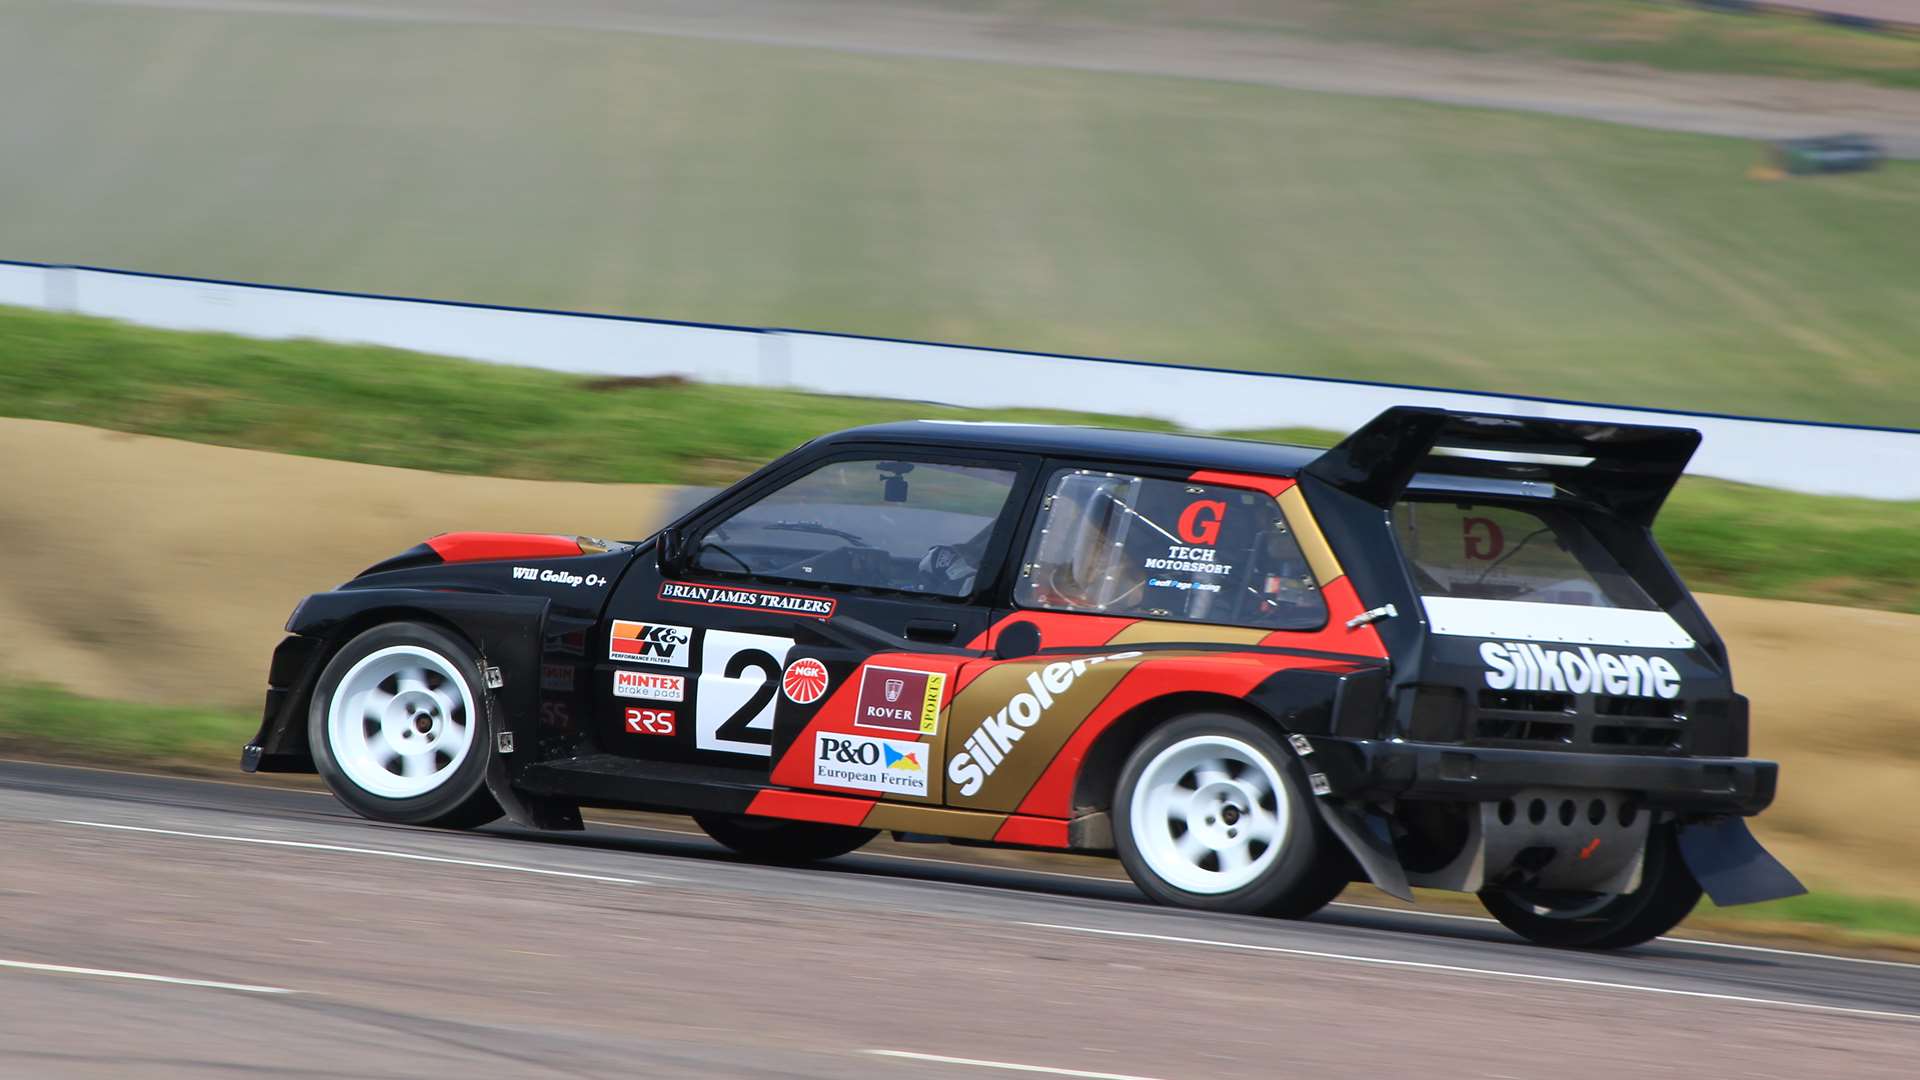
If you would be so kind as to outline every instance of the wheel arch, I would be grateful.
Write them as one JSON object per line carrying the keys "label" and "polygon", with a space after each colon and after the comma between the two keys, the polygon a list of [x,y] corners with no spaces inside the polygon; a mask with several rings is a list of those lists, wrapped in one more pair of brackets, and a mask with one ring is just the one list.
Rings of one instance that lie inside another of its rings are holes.
{"label": "wheel arch", "polygon": [[[298,607],[286,626],[290,635],[276,649],[261,728],[250,745],[244,763],[262,772],[315,772],[306,719],[321,672],[342,647],[370,628],[396,622],[420,622],[453,635],[471,648],[484,665],[502,669],[503,685],[497,689],[478,687],[496,731],[519,731],[519,721],[537,714],[538,671],[548,601],[542,598],[395,589],[342,591],[312,595]],[[530,721],[526,733],[530,739],[535,731]]]}
{"label": "wheel arch", "polygon": [[1207,691],[1185,691],[1154,697],[1133,707],[1102,731],[1083,756],[1074,780],[1071,808],[1074,819],[1110,812],[1119,776],[1133,750],[1157,727],[1176,718],[1198,712],[1217,712],[1243,717],[1283,737],[1287,732],[1278,718],[1243,698]]}

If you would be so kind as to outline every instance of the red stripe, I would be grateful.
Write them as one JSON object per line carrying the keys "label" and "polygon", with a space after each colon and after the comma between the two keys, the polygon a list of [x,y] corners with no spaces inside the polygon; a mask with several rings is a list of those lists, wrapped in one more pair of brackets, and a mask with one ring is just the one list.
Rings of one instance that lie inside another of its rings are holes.
{"label": "red stripe", "polygon": [[995,842],[1040,847],[1069,848],[1068,822],[1060,820],[1015,815],[1008,817],[993,838]]}
{"label": "red stripe", "polygon": [[860,826],[877,801],[873,799],[801,792],[769,790],[757,794],[746,811],[751,815],[851,826]]}
{"label": "red stripe", "polygon": [[1188,478],[1190,482],[1246,488],[1263,492],[1276,497],[1295,485],[1295,479],[1203,470],[1192,473]]}
{"label": "red stripe", "polygon": [[460,532],[443,534],[431,538],[425,542],[446,563],[473,561],[517,559],[535,559],[577,556],[583,552],[576,538],[562,535],[485,532]]}

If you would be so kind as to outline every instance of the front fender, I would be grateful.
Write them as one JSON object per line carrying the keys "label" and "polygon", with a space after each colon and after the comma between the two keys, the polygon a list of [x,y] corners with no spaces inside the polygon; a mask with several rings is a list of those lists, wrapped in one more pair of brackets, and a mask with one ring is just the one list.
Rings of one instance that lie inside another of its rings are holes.
{"label": "front fender", "polygon": [[415,620],[440,624],[458,633],[473,646],[482,666],[498,670],[499,687],[480,686],[493,736],[487,775],[489,789],[515,822],[532,827],[568,827],[567,814],[529,805],[510,788],[509,765],[514,748],[533,748],[538,732],[540,666],[545,628],[551,603],[547,597],[402,588],[347,590],[310,595],[297,609],[287,625],[290,636],[276,649],[266,713],[260,732],[245,751],[241,765],[249,771],[314,771],[307,735],[307,717],[314,688],[328,659],[355,634],[385,622]]}

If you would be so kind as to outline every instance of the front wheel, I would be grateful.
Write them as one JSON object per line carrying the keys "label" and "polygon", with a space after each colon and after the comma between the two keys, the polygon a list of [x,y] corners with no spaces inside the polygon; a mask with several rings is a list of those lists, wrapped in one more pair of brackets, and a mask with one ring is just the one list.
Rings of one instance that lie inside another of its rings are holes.
{"label": "front wheel", "polygon": [[777,864],[796,865],[834,857],[852,852],[875,837],[877,830],[817,823],[735,815],[693,814],[694,821],[713,839],[735,852],[752,860]]}
{"label": "front wheel", "polygon": [[1703,890],[1685,864],[1672,826],[1657,826],[1649,832],[1641,885],[1632,892],[1620,894],[1562,893],[1514,890],[1484,890],[1478,895],[1487,911],[1505,926],[1534,943],[1550,946],[1599,950],[1624,948],[1650,941],[1677,926],[1697,905]]}
{"label": "front wheel", "polygon": [[1155,730],[1132,753],[1119,778],[1112,814],[1119,857],[1135,884],[1153,900],[1177,906],[1298,918],[1316,911],[1337,896],[1350,879],[1351,859],[1326,827],[1313,804],[1301,766],[1272,733],[1247,719],[1227,714],[1196,714],[1177,719]]}
{"label": "front wheel", "polygon": [[341,801],[364,817],[389,822],[452,828],[475,827],[498,818],[503,812],[484,784],[491,743],[478,665],[468,645],[441,629],[421,623],[397,622],[374,627],[353,638],[330,659],[316,684],[310,708],[308,737],[317,771]]}

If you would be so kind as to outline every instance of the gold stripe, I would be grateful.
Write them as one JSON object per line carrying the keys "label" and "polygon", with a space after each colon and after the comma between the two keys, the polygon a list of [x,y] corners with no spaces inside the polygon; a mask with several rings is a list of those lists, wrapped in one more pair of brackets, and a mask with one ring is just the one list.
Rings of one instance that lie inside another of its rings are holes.
{"label": "gold stripe", "polygon": [[1107,645],[1150,643],[1197,643],[1256,644],[1268,634],[1268,630],[1212,625],[1141,621],[1128,626],[1110,640]]}
{"label": "gold stripe", "polygon": [[1294,537],[1321,588],[1344,575],[1344,571],[1315,520],[1299,487],[1295,484],[1277,497]]}
{"label": "gold stripe", "polygon": [[990,813],[923,806],[880,803],[873,807],[862,823],[867,828],[913,832],[964,839],[991,840],[1009,816],[1002,813]]}

